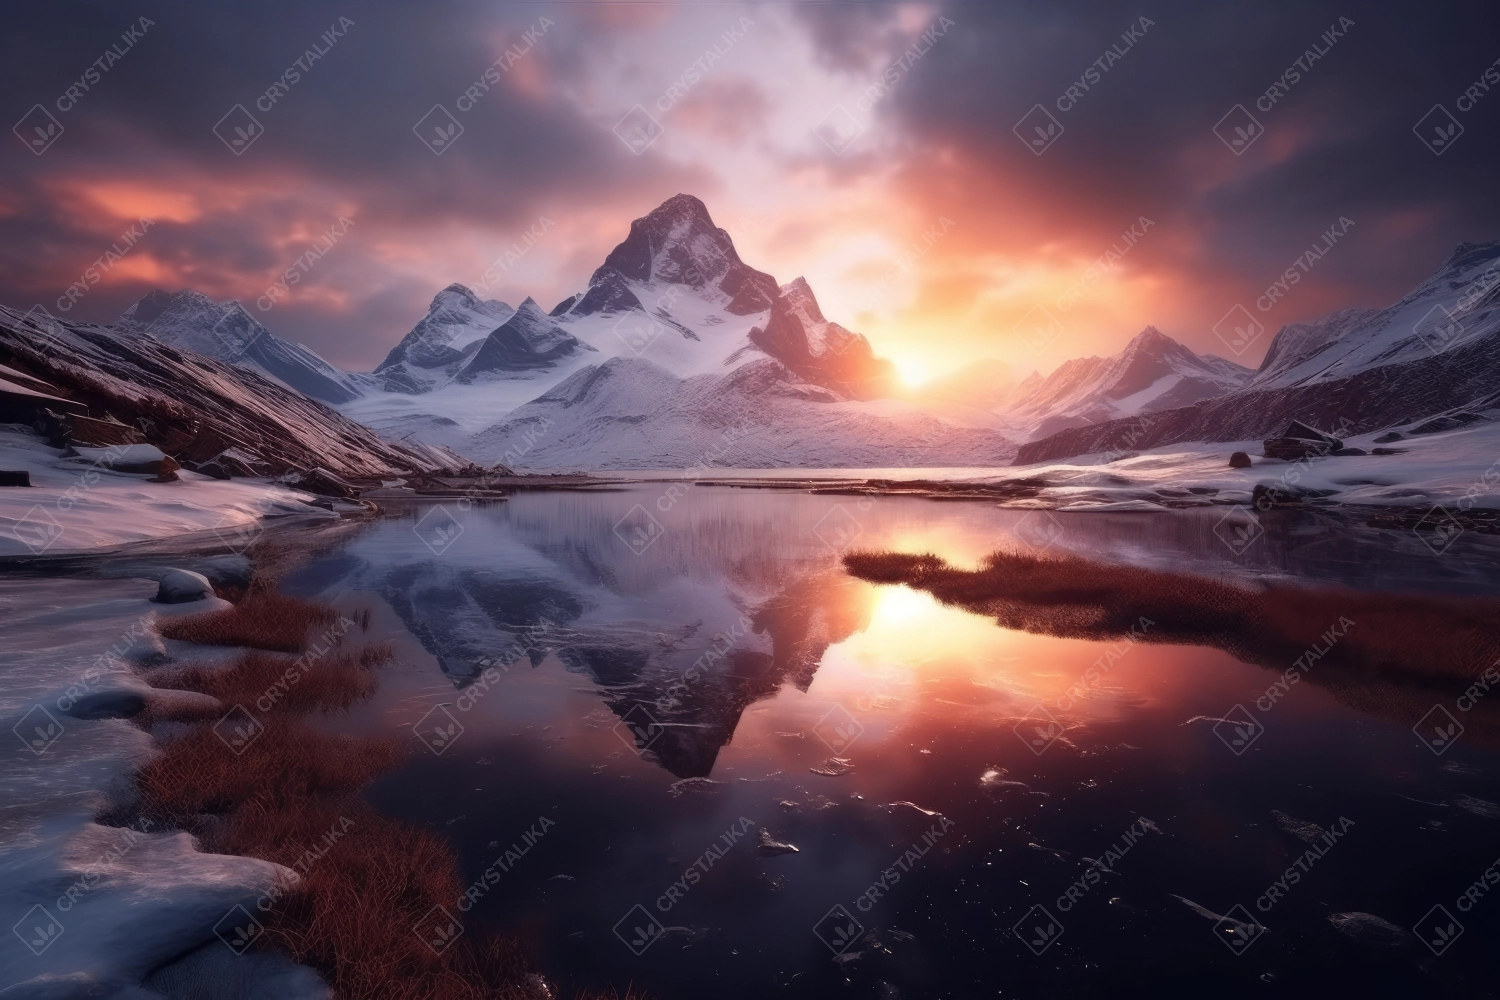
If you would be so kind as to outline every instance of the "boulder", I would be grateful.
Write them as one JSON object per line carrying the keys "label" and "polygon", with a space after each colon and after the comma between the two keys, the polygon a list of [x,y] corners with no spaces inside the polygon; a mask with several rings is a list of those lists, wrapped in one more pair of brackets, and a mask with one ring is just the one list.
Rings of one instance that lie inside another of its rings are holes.
{"label": "boulder", "polygon": [[1337,448],[1328,453],[1333,456],[1342,457],[1349,457],[1364,456],[1368,454],[1364,449],[1345,447]]}
{"label": "boulder", "polygon": [[1362,945],[1376,950],[1402,950],[1408,947],[1411,938],[1406,930],[1384,919],[1369,913],[1356,911],[1330,914],[1327,919],[1335,930]]}
{"label": "boulder", "polygon": [[1251,467],[1252,461],[1249,455],[1245,452],[1241,451],[1237,451],[1232,454],[1229,459],[1229,466],[1236,469],[1247,468]]}
{"label": "boulder", "polygon": [[1404,436],[1401,433],[1392,431],[1381,435],[1374,439],[1374,444],[1388,444],[1396,441],[1403,440]]}
{"label": "boulder", "polygon": [[1377,456],[1386,456],[1397,455],[1407,453],[1410,449],[1402,448],[1393,448],[1377,447],[1372,450],[1371,454]]}
{"label": "boulder", "polygon": [[1343,445],[1341,440],[1298,420],[1292,420],[1283,435],[1285,437],[1324,441],[1333,447],[1339,447]]}
{"label": "boulder", "polygon": [[213,587],[209,580],[201,574],[186,570],[174,568],[166,571],[160,580],[157,594],[154,600],[159,603],[168,604],[180,604],[198,601],[214,595]]}
{"label": "boulder", "polygon": [[318,495],[348,499],[358,499],[359,491],[352,485],[328,470],[318,467],[303,474],[289,484],[294,488]]}
{"label": "boulder", "polygon": [[1342,441],[1300,421],[1292,420],[1283,435],[1263,441],[1265,457],[1291,461],[1312,457],[1321,457],[1344,446]]}
{"label": "boulder", "polygon": [[29,471],[6,471],[0,470],[0,487],[31,487]]}

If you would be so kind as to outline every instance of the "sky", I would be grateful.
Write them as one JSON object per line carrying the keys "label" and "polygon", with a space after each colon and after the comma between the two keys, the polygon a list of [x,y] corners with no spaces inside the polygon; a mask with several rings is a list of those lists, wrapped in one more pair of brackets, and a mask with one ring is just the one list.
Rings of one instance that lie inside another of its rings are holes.
{"label": "sky", "polygon": [[635,219],[679,191],[700,196],[749,264],[786,281],[805,275],[829,317],[864,334],[914,384],[994,357],[1020,375],[1080,356],[1114,353],[1148,324],[1196,349],[1256,366],[1276,329],[1350,306],[1387,306],[1432,272],[1460,241],[1500,240],[1500,10],[1495,4],[1096,2],[673,4],[647,2],[178,4],[37,3],[11,12],[0,47],[5,113],[17,123],[0,152],[0,303],[105,323],[153,287],[238,299],[271,330],[350,370],[370,370],[421,317],[435,292],[456,281],[513,305],[530,295],[547,308],[581,288]]}

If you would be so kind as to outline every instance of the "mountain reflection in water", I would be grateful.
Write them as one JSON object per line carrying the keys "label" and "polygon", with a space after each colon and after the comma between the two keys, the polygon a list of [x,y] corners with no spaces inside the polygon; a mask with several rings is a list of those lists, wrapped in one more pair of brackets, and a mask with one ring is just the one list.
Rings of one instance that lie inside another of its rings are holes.
{"label": "mountain reflection in water", "polygon": [[[1415,535],[1307,513],[1270,514],[1254,544],[1237,555],[1214,532],[1221,511],[1054,515],[1063,530],[1041,553],[1027,545],[1029,511],[909,498],[866,499],[703,486],[668,501],[661,485],[609,492],[521,494],[499,506],[452,512],[465,530],[445,551],[433,552],[411,528],[427,509],[389,515],[315,556],[284,585],[354,605],[377,598],[374,633],[395,629],[404,667],[385,670],[378,694],[338,724],[400,730],[447,704],[465,731],[440,757],[421,748],[368,792],[381,812],[435,828],[457,845],[467,876],[477,877],[539,815],[557,824],[463,919],[527,935],[564,991],[630,981],[660,997],[823,997],[853,984],[851,996],[1170,995],[1187,980],[1234,995],[1265,989],[1422,990],[1433,982],[1418,941],[1383,951],[1348,935],[1376,923],[1331,915],[1368,913],[1408,930],[1436,903],[1453,900],[1492,863],[1500,800],[1496,697],[1463,694],[1495,657],[1500,566],[1493,541],[1464,535],[1439,558]],[[1225,950],[1203,914],[1250,906],[1309,848],[1300,831],[1334,828],[1344,816],[1354,824],[1312,875],[1260,919],[1273,931],[1242,957]],[[1500,968],[1479,943],[1497,924],[1479,907],[1438,971],[1455,988],[1491,981]],[[1075,907],[1056,905],[1089,864],[1128,830],[1148,830]],[[811,929],[836,904],[859,916],[866,935],[836,962]],[[754,823],[678,904],[661,896],[725,830]],[[1060,942],[1038,960],[1011,929],[1038,903],[1067,925]],[[865,893],[941,816],[945,833],[875,906]],[[638,957],[611,930],[638,903],[667,929]],[[1436,705],[1462,721],[1463,733],[1439,755],[1411,730]],[[1261,726],[1251,746],[1232,749],[1215,730],[1238,707]],[[1059,738],[1039,753],[1020,724],[1042,708],[1056,717]],[[639,554],[615,527],[645,512],[661,525]],[[799,853],[757,849],[756,827]]]}

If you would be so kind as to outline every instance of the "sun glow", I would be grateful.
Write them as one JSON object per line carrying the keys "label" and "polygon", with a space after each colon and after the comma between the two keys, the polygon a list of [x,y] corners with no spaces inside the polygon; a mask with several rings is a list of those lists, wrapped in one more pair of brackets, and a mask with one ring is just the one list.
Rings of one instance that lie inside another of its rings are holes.
{"label": "sun glow", "polygon": [[910,388],[917,388],[931,380],[932,374],[927,365],[921,361],[909,359],[900,359],[894,361],[898,376],[903,384]]}

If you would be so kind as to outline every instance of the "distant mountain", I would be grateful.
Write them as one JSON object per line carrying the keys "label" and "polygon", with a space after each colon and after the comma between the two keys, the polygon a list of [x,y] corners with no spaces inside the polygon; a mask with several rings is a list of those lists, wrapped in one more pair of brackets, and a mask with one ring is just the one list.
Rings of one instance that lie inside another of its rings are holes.
{"label": "distant mountain", "polygon": [[1287,325],[1276,334],[1260,367],[1241,389],[1191,405],[1068,430],[1022,445],[1017,457],[1018,465],[1123,449],[1142,449],[1183,441],[1230,441],[1264,438],[1280,432],[1292,418],[1348,436],[1404,425],[1453,410],[1479,411],[1500,405],[1500,241],[1483,244],[1460,244],[1434,274],[1398,302],[1385,309],[1345,309],[1315,323]]}
{"label": "distant mountain", "polygon": [[[715,225],[702,200],[678,194],[637,220],[592,275],[587,288],[545,311],[529,297],[516,309],[454,283],[436,294],[427,311],[371,374],[346,373],[272,334],[236,302],[217,303],[196,292],[152,292],[121,315],[117,330],[216,358],[330,403],[390,441],[446,448],[474,456],[523,453],[531,467],[681,467],[701,462],[705,448],[724,453],[723,464],[881,466],[941,462],[992,463],[1008,459],[1015,447],[992,413],[897,397],[896,371],[861,335],[827,319],[804,277],[784,285],[741,260],[728,233]],[[743,410],[736,424],[770,436],[764,447],[738,449],[739,459],[712,445],[726,399]],[[536,425],[573,430],[535,437]],[[585,411],[596,415],[593,425],[578,424]]]}
{"label": "distant mountain", "polygon": [[1091,357],[1067,361],[1045,378],[1024,383],[1003,406],[1009,417],[1021,424],[1028,439],[1043,438],[1064,429],[1095,424],[1117,418],[1174,408],[1234,392],[1248,382],[1253,371],[1215,355],[1200,356],[1149,325],[1118,354],[1107,358]]}
{"label": "distant mountain", "polygon": [[55,386],[67,398],[87,406],[92,417],[111,417],[140,429],[148,441],[187,466],[216,459],[232,471],[268,475],[306,471],[320,466],[342,475],[381,475],[458,470],[467,463],[457,455],[420,444],[412,447],[388,444],[367,428],[314,399],[259,372],[254,365],[231,364],[186,348],[168,346],[153,333],[61,321],[39,322],[0,305],[0,364]]}
{"label": "distant mountain", "polygon": [[337,405],[358,398],[364,390],[359,379],[334,367],[306,348],[286,341],[270,333],[236,301],[219,303],[192,289],[171,293],[157,288],[126,309],[114,326],[123,331],[148,334],[161,343],[252,369],[303,394]]}

